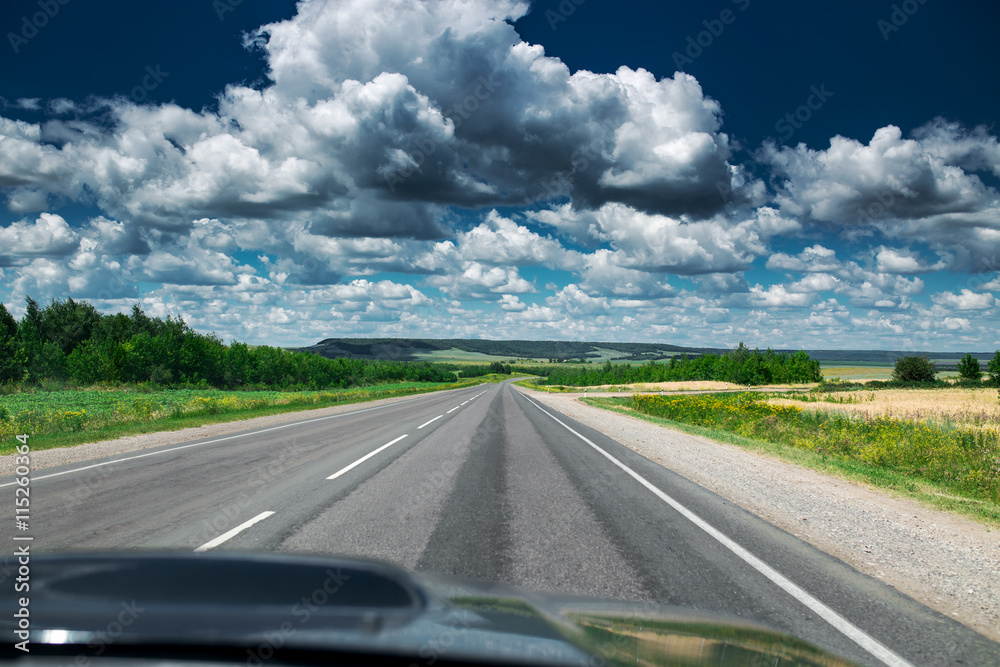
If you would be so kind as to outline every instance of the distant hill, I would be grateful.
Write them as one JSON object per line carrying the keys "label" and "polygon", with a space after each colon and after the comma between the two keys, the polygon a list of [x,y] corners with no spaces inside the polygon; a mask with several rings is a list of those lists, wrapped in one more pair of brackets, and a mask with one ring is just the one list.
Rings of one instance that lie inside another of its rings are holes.
{"label": "distant hill", "polygon": [[[606,359],[610,350],[619,353],[614,361],[641,361],[667,359],[672,356],[686,353],[690,356],[712,353],[721,354],[729,348],[679,346],[662,343],[637,343],[558,341],[456,339],[362,338],[328,338],[314,345],[298,349],[330,358],[347,358],[415,360],[430,352],[456,349],[505,359],[584,360]],[[960,359],[965,353],[921,351],[855,350],[805,350],[812,358],[828,364],[869,364],[892,365],[898,357],[912,355],[925,356],[940,362],[938,367],[945,367]],[[973,352],[982,361],[992,358],[993,352]]]}
{"label": "distant hill", "polygon": [[676,346],[667,344],[556,341],[449,339],[386,339],[330,338],[308,347],[296,349],[315,353],[332,358],[341,357],[374,359],[385,358],[408,360],[417,359],[417,355],[435,351],[455,349],[508,359],[553,359],[562,360],[604,357],[608,349],[621,353],[620,360],[642,360],[663,359],[686,353],[690,355],[725,352],[720,348],[697,348]]}

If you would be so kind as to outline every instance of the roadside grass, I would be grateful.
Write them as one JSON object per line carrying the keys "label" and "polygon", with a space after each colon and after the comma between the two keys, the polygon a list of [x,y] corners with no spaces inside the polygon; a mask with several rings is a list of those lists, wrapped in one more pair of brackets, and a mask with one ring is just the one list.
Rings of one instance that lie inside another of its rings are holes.
{"label": "roadside grass", "polygon": [[17,444],[14,435],[29,434],[32,450],[50,449],[160,431],[169,431],[271,415],[465,387],[496,381],[494,375],[453,383],[400,382],[352,388],[315,391],[230,391],[210,389],[168,389],[148,391],[137,388],[94,388],[73,390],[25,392],[0,396],[0,455],[11,454]]}
{"label": "roadside grass", "polygon": [[[996,437],[961,429],[941,429],[916,422],[887,419],[866,420],[804,412],[792,406],[768,406],[760,397],[748,394],[648,397],[629,398],[589,398],[581,400],[590,405],[634,416],[675,430],[716,440],[838,477],[876,487],[933,507],[961,514],[991,526],[1000,526],[1000,446]],[[672,406],[656,405],[670,402]]]}

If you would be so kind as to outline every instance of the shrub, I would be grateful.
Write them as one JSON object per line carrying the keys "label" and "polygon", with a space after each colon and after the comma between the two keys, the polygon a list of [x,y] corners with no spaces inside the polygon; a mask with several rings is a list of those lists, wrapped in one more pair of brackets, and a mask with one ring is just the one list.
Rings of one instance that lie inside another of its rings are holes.
{"label": "shrub", "polygon": [[903,382],[934,382],[937,371],[934,364],[925,356],[905,356],[897,359],[895,365],[892,377],[894,381]]}

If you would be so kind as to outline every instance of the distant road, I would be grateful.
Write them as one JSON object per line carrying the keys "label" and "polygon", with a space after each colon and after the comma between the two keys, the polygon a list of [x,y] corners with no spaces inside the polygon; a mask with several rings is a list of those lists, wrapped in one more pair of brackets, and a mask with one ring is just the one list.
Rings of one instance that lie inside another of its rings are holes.
{"label": "distant road", "polygon": [[[925,607],[604,436],[534,402],[506,383],[451,391],[320,418],[304,413],[301,422],[123,455],[114,460],[37,470],[32,483],[32,530],[34,550],[162,548],[321,552],[388,559],[406,568],[507,582],[529,588],[675,605],[755,621],[802,638],[863,664],[1000,665],[1000,645]],[[13,519],[0,523],[0,538],[12,545]],[[0,488],[7,508],[14,507],[12,485]]]}

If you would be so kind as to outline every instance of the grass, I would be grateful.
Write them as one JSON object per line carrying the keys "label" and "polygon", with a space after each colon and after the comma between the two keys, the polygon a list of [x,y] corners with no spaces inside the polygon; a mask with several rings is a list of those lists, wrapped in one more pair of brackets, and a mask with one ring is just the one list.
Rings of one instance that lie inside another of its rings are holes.
{"label": "grass", "polygon": [[670,428],[724,442],[819,471],[891,491],[939,509],[953,511],[993,526],[1000,526],[1000,439],[991,433],[959,428],[944,429],[923,423],[884,417],[862,419],[805,411],[795,406],[772,405],[754,394],[714,395],[584,399],[587,404],[636,416]]}
{"label": "grass", "polygon": [[509,361],[510,357],[505,357],[490,355],[483,353],[463,350],[456,348],[452,348],[445,350],[436,350],[429,352],[422,352],[414,354],[414,358],[424,361],[437,362],[465,363],[486,364],[495,361]]}
{"label": "grass", "polygon": [[13,437],[18,434],[30,434],[32,450],[68,446],[144,433],[173,430],[269,415],[465,387],[496,380],[491,375],[456,383],[430,383],[402,382],[355,388],[292,392],[268,391],[228,391],[209,389],[167,389],[156,391],[140,391],[134,388],[64,390],[27,392],[0,396],[0,455],[12,453],[17,442]]}

